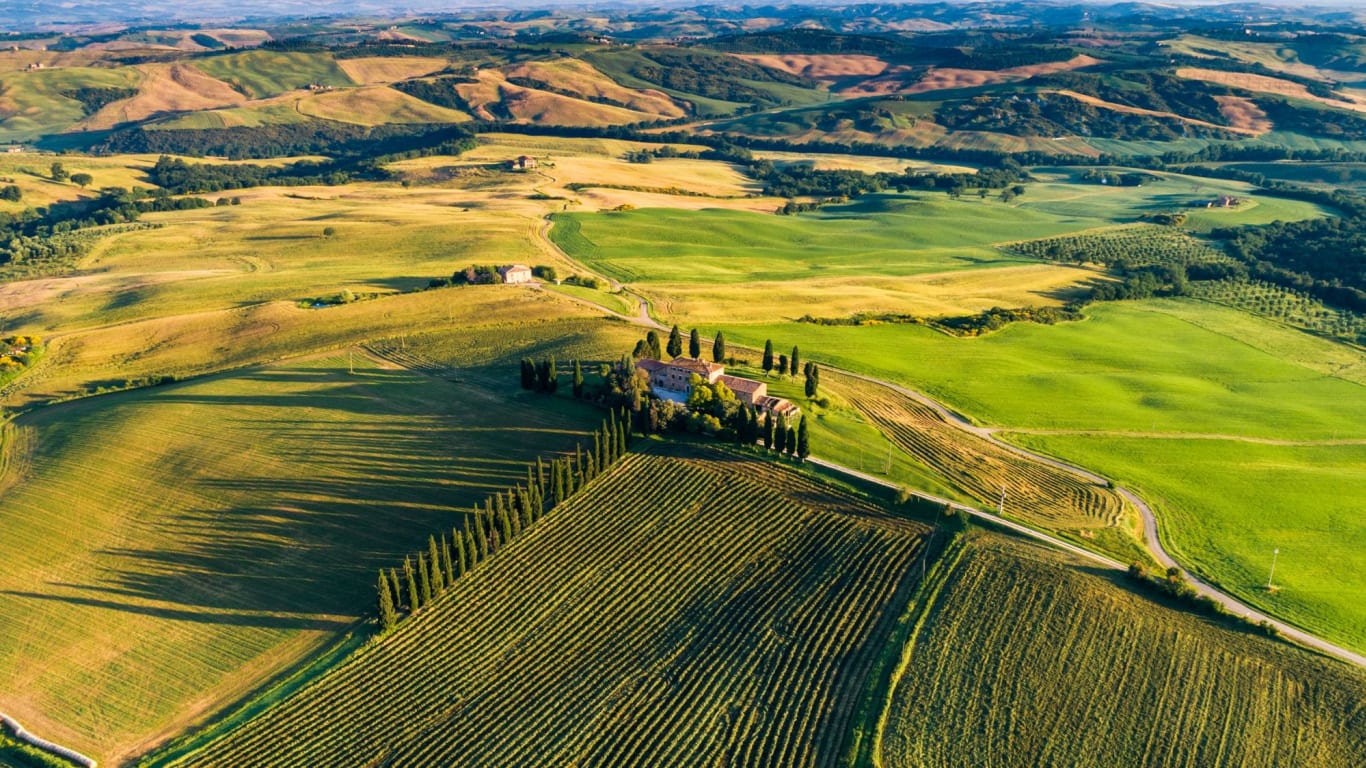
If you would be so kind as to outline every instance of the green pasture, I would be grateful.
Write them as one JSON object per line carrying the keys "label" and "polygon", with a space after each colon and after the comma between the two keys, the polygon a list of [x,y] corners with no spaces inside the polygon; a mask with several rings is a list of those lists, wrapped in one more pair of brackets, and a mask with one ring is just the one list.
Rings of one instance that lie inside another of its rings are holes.
{"label": "green pasture", "polygon": [[[1345,445],[1273,445],[1227,440],[1100,437],[1096,436],[1011,434],[1010,440],[1099,471],[1140,493],[1158,512],[1164,541],[1182,563],[1258,608],[1358,650],[1366,650],[1366,574],[1352,565],[1366,546],[1366,441]],[[1280,549],[1275,575],[1276,593],[1265,591],[1273,551]]]}
{"label": "green pasture", "polygon": [[1085,320],[1048,326],[1018,323],[988,336],[969,339],[951,337],[922,326],[889,324],[859,327],[782,323],[725,328],[727,339],[759,348],[770,337],[779,349],[797,342],[808,358],[904,383],[926,392],[980,423],[1005,427],[1133,432],[1202,433],[1294,439],[1366,438],[1366,357],[1358,350],[1223,307],[1185,300],[1153,300],[1092,305]]}
{"label": "green pasture", "polygon": [[315,84],[334,87],[347,87],[355,85],[337,65],[331,54],[319,52],[277,51],[259,49],[235,53],[196,58],[191,62],[206,74],[228,83],[250,98],[264,98]]}
{"label": "green pasture", "polygon": [[558,285],[546,284],[544,289],[590,302],[616,313],[633,316],[638,312],[638,302],[628,295],[582,286],[563,284]]}
{"label": "green pasture", "polygon": [[953,200],[941,194],[877,194],[808,214],[784,216],[718,209],[701,210],[647,209],[620,212],[556,214],[551,236],[568,254],[620,281],[719,283],[750,280],[783,280],[873,275],[908,275],[1022,263],[989,247],[994,242],[1047,236],[1100,225],[1097,219],[1035,212],[990,201]]}
{"label": "green pasture", "polygon": [[466,372],[457,380],[422,375],[356,354],[335,353],[185,384],[100,397],[42,410],[6,425],[0,450],[0,557],[7,565],[0,577],[0,683],[7,711],[38,733],[112,764],[231,702],[350,630],[371,607],[375,569],[425,545],[428,534],[459,524],[467,508],[491,492],[524,480],[526,463],[547,452],[568,449],[603,417],[599,408],[520,391],[515,368]]}

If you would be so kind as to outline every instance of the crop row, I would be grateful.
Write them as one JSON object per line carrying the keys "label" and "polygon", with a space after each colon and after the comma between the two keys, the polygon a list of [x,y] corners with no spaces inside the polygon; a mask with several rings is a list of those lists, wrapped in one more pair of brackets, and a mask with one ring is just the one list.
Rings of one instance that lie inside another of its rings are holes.
{"label": "crop row", "polygon": [[953,427],[931,408],[886,386],[835,374],[829,378],[896,445],[923,464],[941,473],[950,483],[985,504],[996,506],[1004,489],[1006,514],[1057,528],[1084,529],[1119,525],[1125,513],[1122,499],[1110,489],[1094,484],[1066,471],[1015,453],[986,439]]}
{"label": "crop row", "polygon": [[912,580],[924,529],[762,461],[708,449],[667,445],[627,457],[471,572],[428,607],[344,666],[188,760],[191,764],[590,765],[650,764],[833,765],[862,680]]}
{"label": "crop row", "polygon": [[1327,306],[1308,294],[1263,281],[1226,279],[1215,281],[1197,281],[1189,285],[1188,292],[1191,296],[1232,307],[1301,328],[1358,343],[1366,343],[1366,315],[1350,310]]}
{"label": "crop row", "polygon": [[1160,264],[1184,265],[1189,264],[1232,261],[1227,255],[1190,235],[1169,227],[1153,225],[1132,225],[1109,229],[1099,232],[1074,234],[1014,243],[1004,247],[1010,252],[1029,257],[1053,261],[1114,265],[1123,263],[1132,268]]}
{"label": "crop row", "polygon": [[[881,763],[885,766],[1017,765],[1342,766],[1358,764],[1366,749],[1366,711],[1360,697],[1366,678],[1343,666],[1288,647],[1215,626],[1131,594],[1104,579],[1064,567],[1055,556],[1014,542],[977,540],[952,573],[915,642],[912,656],[890,699]],[[971,723],[973,727],[942,727],[949,723]]]}

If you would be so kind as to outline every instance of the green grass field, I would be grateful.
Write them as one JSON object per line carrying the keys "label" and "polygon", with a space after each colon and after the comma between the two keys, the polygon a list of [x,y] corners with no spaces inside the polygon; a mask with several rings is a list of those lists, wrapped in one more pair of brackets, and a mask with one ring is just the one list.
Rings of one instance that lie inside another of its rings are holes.
{"label": "green grass field", "polygon": [[1138,302],[1116,302],[1088,307],[1086,320],[1049,326],[1019,323],[987,336],[963,340],[915,325],[835,327],[791,323],[725,328],[727,338],[758,348],[771,338],[778,348],[798,341],[808,357],[908,384],[930,394],[981,423],[1003,427],[1133,432],[1208,433],[1291,439],[1366,437],[1366,357],[1360,351],[1224,307],[1175,299]]}
{"label": "green grass field", "polygon": [[460,580],[437,602],[309,688],[178,764],[443,764],[710,765],[719,762],[788,766],[829,765],[836,760],[867,671],[914,586],[927,527],[890,516],[878,507],[763,460],[700,446],[656,442],[621,462]]}
{"label": "green grass field", "polygon": [[1062,555],[994,535],[976,534],[937,592],[923,601],[920,626],[907,646],[896,684],[887,698],[873,764],[891,768],[916,766],[1159,765],[1319,766],[1345,768],[1356,764],[1366,747],[1366,678],[1361,671],[1164,607],[1113,583],[1118,577],[1069,564]]}
{"label": "green grass field", "polygon": [[338,353],[162,388],[112,395],[41,410],[4,426],[0,465],[0,558],[9,564],[0,577],[0,680],[6,710],[36,732],[109,762],[138,753],[244,694],[357,627],[357,617],[371,608],[374,568],[421,546],[431,532],[458,524],[469,505],[525,476],[524,467],[537,455],[568,448],[603,417],[599,409],[564,398],[542,398],[516,388],[515,368],[468,372],[455,382],[418,374],[356,354]]}
{"label": "green grass field", "polygon": [[[1011,435],[1012,441],[1050,454],[1063,456],[1113,477],[1141,494],[1159,512],[1165,545],[1186,565],[1257,608],[1353,648],[1366,650],[1366,575],[1347,564],[1366,548],[1366,501],[1358,491],[1366,485],[1366,440],[1353,445],[1284,446],[1220,440],[1099,437],[1059,435]],[[1270,595],[1265,589],[1273,550],[1280,549],[1275,578],[1278,591]]]}
{"label": "green grass field", "polygon": [[336,87],[347,87],[356,85],[338,66],[329,53],[251,50],[240,52],[192,59],[193,65],[207,74],[228,83],[250,98],[265,98],[313,84]]}
{"label": "green grass field", "polygon": [[28,72],[13,72],[0,75],[0,143],[35,141],[43,136],[68,130],[85,116],[81,103],[61,92],[84,88],[135,88],[141,76],[133,68],[62,67]]}

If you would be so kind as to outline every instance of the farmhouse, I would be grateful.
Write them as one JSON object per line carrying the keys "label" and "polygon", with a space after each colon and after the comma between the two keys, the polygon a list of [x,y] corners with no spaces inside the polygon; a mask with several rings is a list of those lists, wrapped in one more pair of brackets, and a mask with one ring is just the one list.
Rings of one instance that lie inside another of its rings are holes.
{"label": "farmhouse", "polygon": [[725,374],[723,365],[704,361],[696,358],[679,357],[667,363],[651,359],[642,359],[636,362],[636,367],[646,372],[652,388],[658,396],[675,400],[686,398],[690,391],[691,376],[697,375],[709,384],[722,383],[734,393],[738,401],[763,412],[792,416],[800,411],[796,405],[784,399],[768,396],[766,383]]}
{"label": "farmhouse", "polygon": [[515,170],[533,170],[537,168],[537,159],[526,155],[522,155],[514,160],[510,161],[511,168]]}
{"label": "farmhouse", "polygon": [[533,274],[530,266],[516,264],[502,266],[498,268],[498,273],[502,278],[504,283],[511,284],[522,284],[531,282]]}

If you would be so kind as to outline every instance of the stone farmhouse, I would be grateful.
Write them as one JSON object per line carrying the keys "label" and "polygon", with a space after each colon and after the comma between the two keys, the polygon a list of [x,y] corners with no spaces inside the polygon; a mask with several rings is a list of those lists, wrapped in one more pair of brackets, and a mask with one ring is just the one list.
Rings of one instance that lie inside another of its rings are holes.
{"label": "stone farmhouse", "polygon": [[766,383],[725,374],[724,365],[687,357],[678,357],[669,362],[650,359],[642,359],[636,362],[636,367],[646,372],[653,390],[662,397],[667,397],[671,394],[686,397],[690,392],[691,376],[697,375],[709,384],[722,383],[734,393],[738,401],[754,408],[759,412],[792,417],[801,411],[792,401],[767,395]]}
{"label": "stone farmhouse", "polygon": [[523,284],[531,282],[533,277],[532,269],[529,266],[516,264],[499,267],[497,271],[502,278],[504,283],[511,284]]}

